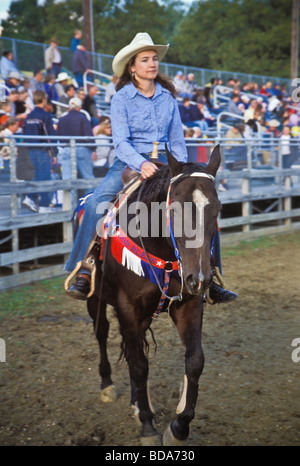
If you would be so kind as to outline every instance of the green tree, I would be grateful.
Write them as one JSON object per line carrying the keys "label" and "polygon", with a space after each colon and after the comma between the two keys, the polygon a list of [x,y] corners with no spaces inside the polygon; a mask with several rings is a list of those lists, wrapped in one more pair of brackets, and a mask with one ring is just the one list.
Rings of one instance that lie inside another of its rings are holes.
{"label": "green tree", "polygon": [[3,33],[4,36],[39,42],[43,42],[43,29],[45,22],[44,7],[38,4],[38,0],[14,0],[11,4],[8,13],[8,19],[2,21]]}
{"label": "green tree", "polygon": [[132,40],[136,33],[147,31],[156,42],[161,43],[165,43],[165,26],[168,21],[168,16],[167,11],[164,6],[160,4],[155,0],[126,0],[123,2],[117,2],[120,4],[114,6],[110,11],[105,14],[101,11],[94,17],[95,40],[96,50],[103,53],[114,54]]}
{"label": "green tree", "polygon": [[175,47],[178,53],[178,61],[183,64],[206,68],[258,74],[273,75],[288,77],[290,67],[289,63],[291,30],[291,1],[279,0],[206,0],[208,1],[195,3],[181,23],[178,32],[174,37]]}

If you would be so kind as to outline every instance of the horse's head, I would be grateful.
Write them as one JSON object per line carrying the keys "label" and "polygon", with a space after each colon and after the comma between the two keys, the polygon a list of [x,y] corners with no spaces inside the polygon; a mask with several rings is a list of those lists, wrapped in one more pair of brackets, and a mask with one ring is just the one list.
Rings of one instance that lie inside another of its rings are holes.
{"label": "horse's head", "polygon": [[204,293],[205,289],[211,284],[212,274],[210,258],[213,238],[217,227],[217,216],[221,207],[214,184],[214,178],[221,162],[220,149],[217,145],[213,150],[208,166],[203,166],[196,164],[180,164],[168,151],[168,161],[171,173],[171,180],[169,196],[171,227],[182,261],[184,283],[187,290],[190,294],[197,295]]}

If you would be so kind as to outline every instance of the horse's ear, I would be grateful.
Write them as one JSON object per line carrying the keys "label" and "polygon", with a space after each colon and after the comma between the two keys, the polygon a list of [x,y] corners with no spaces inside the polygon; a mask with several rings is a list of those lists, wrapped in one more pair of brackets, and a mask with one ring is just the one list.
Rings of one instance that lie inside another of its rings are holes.
{"label": "horse's ear", "polygon": [[173,177],[181,173],[182,171],[182,166],[170,152],[168,149],[168,148],[166,143],[165,148],[167,155],[168,163],[170,170],[172,178]]}
{"label": "horse's ear", "polygon": [[209,163],[206,168],[207,168],[207,172],[215,177],[218,169],[220,165],[221,161],[220,145],[218,144],[213,150],[210,157]]}

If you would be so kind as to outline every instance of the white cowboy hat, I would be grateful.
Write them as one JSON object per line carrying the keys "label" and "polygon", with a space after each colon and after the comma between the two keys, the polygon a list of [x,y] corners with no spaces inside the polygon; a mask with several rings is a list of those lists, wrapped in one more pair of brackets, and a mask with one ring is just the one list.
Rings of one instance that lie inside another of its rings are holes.
{"label": "white cowboy hat", "polygon": [[273,119],[268,122],[268,126],[275,127],[276,127],[280,126],[280,122],[278,120],[274,119]]}
{"label": "white cowboy hat", "polygon": [[59,73],[57,77],[56,82],[58,82],[62,81],[67,80],[69,79],[69,75],[65,72],[60,72],[62,73]]}
{"label": "white cowboy hat", "polygon": [[145,50],[155,50],[157,53],[159,62],[163,58],[169,48],[169,44],[165,45],[155,45],[152,40],[148,33],[137,33],[131,43],[120,50],[116,55],[113,60],[112,65],[113,72],[119,77],[122,75],[129,60],[138,53]]}

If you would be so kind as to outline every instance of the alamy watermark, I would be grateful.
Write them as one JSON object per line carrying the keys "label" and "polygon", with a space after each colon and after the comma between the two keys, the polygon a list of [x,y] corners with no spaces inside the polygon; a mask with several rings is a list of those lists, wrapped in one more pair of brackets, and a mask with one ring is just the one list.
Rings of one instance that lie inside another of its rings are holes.
{"label": "alamy watermark", "polygon": [[300,362],[300,338],[294,338],[291,344],[292,347],[296,347],[292,352],[291,357],[293,362],[297,363]]}
{"label": "alamy watermark", "polygon": [[294,78],[292,81],[292,86],[293,90],[291,95],[292,99],[292,101],[296,103],[300,102],[300,78]]}
{"label": "alamy watermark", "polygon": [[[171,232],[170,221],[172,221],[172,231],[175,238],[184,238],[186,248],[200,248],[204,242],[205,221],[204,214],[206,205],[208,205],[208,199],[200,199],[200,202],[173,202],[169,205],[165,202],[151,202],[150,206],[142,202],[133,202],[128,205],[126,199],[122,204],[121,208],[118,212],[118,225],[127,237],[128,234],[131,238],[137,238],[138,236],[155,238],[164,237],[170,237]],[[106,202],[98,204],[96,212],[99,216],[103,216],[107,210],[109,212],[105,221],[109,224],[110,220],[113,226],[114,210],[114,205]],[[115,235],[116,228],[112,227],[106,231],[111,236]],[[98,233],[101,230],[101,224],[102,220],[100,219],[97,226]]]}

